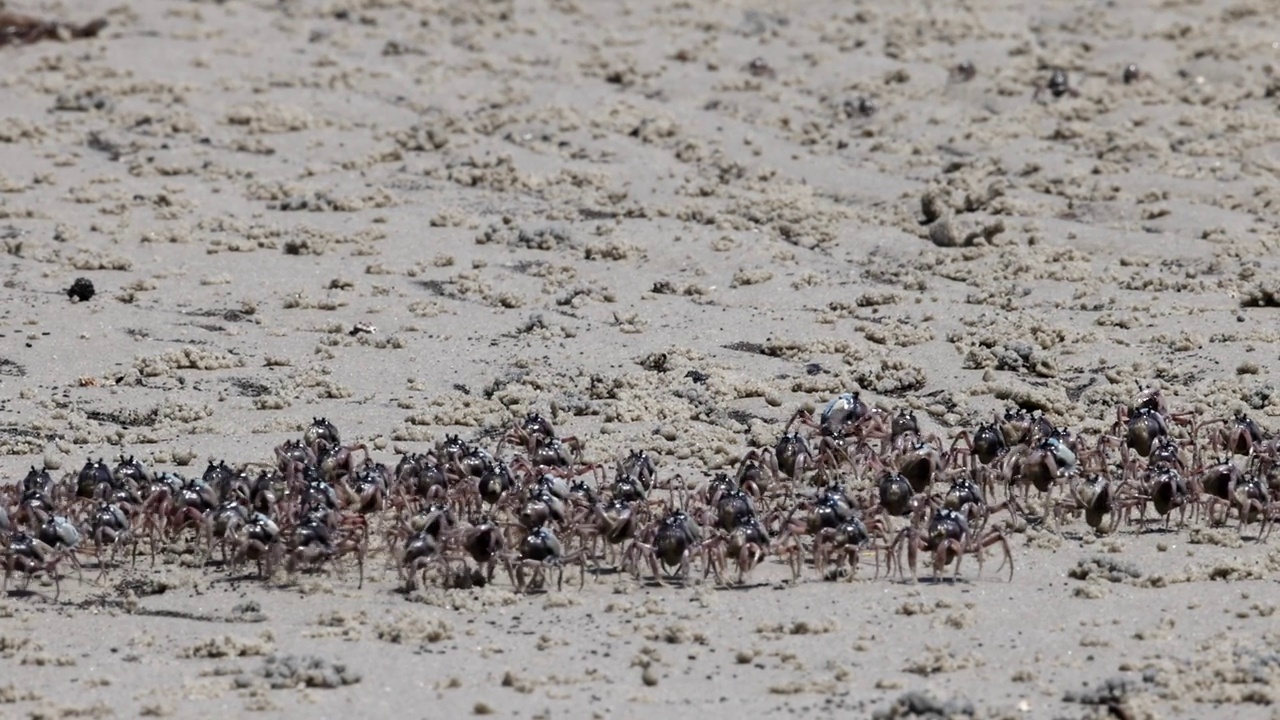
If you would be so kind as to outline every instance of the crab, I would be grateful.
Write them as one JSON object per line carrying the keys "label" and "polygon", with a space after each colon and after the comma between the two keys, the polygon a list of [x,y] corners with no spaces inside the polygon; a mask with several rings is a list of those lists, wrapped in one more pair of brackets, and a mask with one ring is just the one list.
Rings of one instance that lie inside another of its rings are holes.
{"label": "crab", "polygon": [[[722,570],[727,571],[729,559],[733,559],[738,571],[736,583],[740,585],[744,584],[748,575],[770,552],[770,540],[768,532],[753,514],[745,518],[738,519],[733,527],[727,530],[722,529],[707,542],[706,547],[708,558],[704,572],[704,578],[713,571],[718,579],[723,577]],[[793,580],[798,578],[798,572],[794,573]]]}
{"label": "crab", "polygon": [[618,460],[616,468],[615,484],[626,484],[640,488],[643,494],[651,489],[656,481],[656,467],[650,455],[644,450],[632,450],[626,457]]}
{"label": "crab", "polygon": [[338,485],[343,495],[346,506],[361,514],[378,513],[384,508],[388,491],[388,483],[389,471],[385,465],[368,459],[358,467],[351,477],[342,479]]}
{"label": "crab", "polygon": [[739,463],[735,478],[736,485],[744,491],[757,498],[762,498],[770,488],[776,486],[780,480],[780,475],[776,463],[770,464],[764,452],[756,448],[752,448],[746,452]]}
{"label": "crab", "polygon": [[[544,526],[529,530],[520,541],[515,557],[510,560],[510,567],[513,571],[511,580],[519,593],[545,584],[547,569],[557,570],[557,590],[563,590],[563,570],[565,564],[576,563],[580,568],[580,588],[585,586],[585,567],[581,550],[566,554],[560,542],[551,529]],[[525,572],[532,571],[527,582]]]}
{"label": "crab", "polygon": [[76,481],[76,495],[81,498],[94,499],[103,499],[114,486],[114,479],[110,467],[105,464],[102,459],[94,461],[89,459],[79,472]]}
{"label": "crab", "polygon": [[983,466],[990,465],[1005,454],[1009,448],[1005,435],[1001,432],[996,423],[980,423],[971,435],[968,431],[961,431],[952,445],[952,453],[956,451],[958,445],[964,444],[970,456]]}
{"label": "crab", "polygon": [[[397,516],[392,526],[385,532],[385,546],[389,549],[388,567],[395,565],[404,566],[399,554],[413,536],[424,532],[433,536],[441,548],[445,546],[447,539],[454,533],[458,523],[452,508],[448,503],[440,502],[425,506],[407,516],[403,512]],[[314,510],[310,514],[317,520],[327,525],[331,525],[332,511]]]}
{"label": "crab", "polygon": [[29,471],[20,483],[20,490],[24,493],[32,491],[36,491],[51,497],[54,492],[54,481],[47,470],[38,470],[32,465]]}
{"label": "crab", "polygon": [[[604,540],[605,561],[609,560],[608,555],[611,549],[634,539],[636,534],[640,516],[636,501],[615,498],[606,504],[597,503],[592,506],[590,511],[589,522],[579,523],[578,532],[590,557],[598,559],[600,555],[594,550],[598,541]],[[600,567],[597,561],[597,572]]]}
{"label": "crab", "polygon": [[211,558],[215,544],[221,548],[222,561],[225,566],[228,560],[227,552],[228,544],[235,542],[235,538],[243,526],[250,520],[251,512],[247,506],[236,500],[227,500],[207,513],[204,528],[207,540],[206,559]]}
{"label": "crab", "polygon": [[896,464],[898,472],[910,482],[913,492],[926,493],[932,484],[935,476],[946,471],[948,460],[941,454],[935,445],[921,439],[914,433],[901,435],[902,441],[895,441],[895,445],[899,446],[895,453],[897,457]]}
{"label": "crab", "polygon": [[977,70],[973,62],[969,60],[963,60],[951,67],[948,72],[949,82],[956,83],[963,83],[968,82],[975,78],[977,74]]}
{"label": "crab", "polygon": [[771,455],[766,455],[765,459],[767,464],[781,474],[794,482],[799,480],[805,470],[815,464],[815,458],[804,438],[797,433],[793,433],[788,430],[779,439],[771,451]]}
{"label": "crab", "polygon": [[239,566],[249,559],[257,562],[258,576],[264,579],[269,578],[283,548],[281,541],[279,528],[275,522],[264,514],[254,512],[232,537],[235,548],[231,563],[232,567]]}
{"label": "crab", "polygon": [[997,416],[995,423],[1004,439],[1005,445],[1011,448],[1020,445],[1031,445],[1050,436],[1056,430],[1043,414],[1026,412],[1020,409],[1012,408],[1005,411],[1004,416]]}
{"label": "crab", "polygon": [[1264,542],[1274,524],[1270,492],[1266,484],[1256,474],[1245,475],[1236,485],[1230,501],[1237,506],[1240,523],[1240,533],[1243,534],[1245,526],[1253,522],[1260,522],[1260,528],[1256,539],[1259,543]]}
{"label": "crab", "polygon": [[336,426],[325,418],[321,417],[314,417],[312,423],[303,431],[302,444],[311,450],[317,456],[322,455],[325,449],[341,446],[340,434]]}
{"label": "crab", "polygon": [[530,531],[551,522],[562,525],[568,520],[568,511],[564,501],[545,488],[536,488],[532,492],[519,507],[516,519],[521,528]]}
{"label": "crab", "polygon": [[39,527],[51,517],[55,511],[55,505],[52,493],[46,491],[39,487],[32,487],[31,489],[23,491],[20,497],[18,506],[12,520],[14,524],[34,529]]}
{"label": "crab", "polygon": [[819,419],[818,428],[821,434],[830,436],[843,437],[850,435],[858,424],[868,417],[871,412],[870,408],[861,400],[858,392],[843,393],[830,400],[823,410]]}
{"label": "crab", "polygon": [[358,568],[358,588],[363,586],[364,563],[367,552],[367,527],[362,516],[342,517],[331,511],[318,510],[306,514],[293,532],[287,553],[287,573],[292,576],[304,565],[316,570],[326,562],[335,561],[348,554],[355,554]]}
{"label": "crab", "polygon": [[468,446],[462,455],[453,461],[451,469],[455,477],[459,479],[473,478],[479,478],[491,471],[497,461],[495,457],[482,448],[474,446]]}
{"label": "crab", "polygon": [[[1132,450],[1144,458],[1150,458],[1158,449],[1167,452],[1170,444],[1175,444],[1170,437],[1171,423],[1186,424],[1192,421],[1189,413],[1170,413],[1161,390],[1153,387],[1141,390],[1130,406],[1116,406],[1116,420],[1110,432],[1110,438],[1120,438],[1122,461],[1125,465],[1129,465],[1128,451]],[[1107,440],[1105,435],[1100,442]]]}
{"label": "crab", "polygon": [[113,483],[116,487],[127,486],[135,489],[141,486],[148,485],[154,480],[152,473],[139,461],[131,454],[127,459],[122,456],[120,461],[112,471],[112,477]]}
{"label": "crab", "polygon": [[54,602],[60,598],[60,580],[57,570],[57,565],[72,554],[68,548],[55,548],[23,532],[17,532],[9,540],[5,562],[5,575],[0,591],[7,594],[9,580],[15,570],[21,572],[25,575],[24,589],[34,575],[43,572],[51,578],[55,587]]}
{"label": "crab", "polygon": [[317,463],[317,454],[301,440],[292,439],[274,448],[277,468],[282,473],[288,473],[296,466],[304,467],[313,466]]}
{"label": "crab", "polygon": [[879,501],[879,508],[889,515],[896,517],[903,517],[911,514],[917,506],[914,500],[916,494],[911,482],[902,474],[892,471],[884,471],[876,484]]}
{"label": "crab", "polygon": [[756,514],[755,506],[750,495],[744,492],[738,487],[718,494],[714,503],[709,509],[712,522],[710,524],[717,528],[727,531],[732,531],[742,523],[755,518]]}
{"label": "crab", "polygon": [[400,552],[400,560],[399,565],[401,578],[405,583],[405,592],[411,592],[417,588],[417,576],[421,574],[423,584],[425,585],[428,572],[433,566],[441,569],[445,578],[449,577],[451,573],[448,561],[444,554],[441,540],[431,533],[423,530],[409,536]]}
{"label": "crab", "polygon": [[79,545],[82,537],[80,529],[66,517],[54,515],[48,518],[40,525],[35,540],[52,549],[56,553],[62,553],[76,569],[79,578],[83,581],[81,564],[76,554],[76,549]]}
{"label": "crab", "polygon": [[1167,530],[1172,510],[1180,510],[1180,525],[1185,523],[1187,504],[1190,497],[1187,480],[1174,468],[1164,464],[1158,464],[1149,468],[1140,480],[1138,493],[1123,505],[1126,512],[1136,505],[1140,509],[1139,524],[1144,523],[1146,506],[1149,501],[1153,504],[1158,515],[1164,518],[1165,526]]}
{"label": "crab", "polygon": [[894,414],[890,427],[890,439],[897,444],[901,438],[905,442],[912,442],[920,440],[922,436],[921,430],[917,416],[912,411],[904,409]]}
{"label": "crab", "polygon": [[479,501],[473,509],[479,511],[484,503],[488,503],[491,508],[496,505],[509,493],[514,489],[516,484],[508,465],[504,462],[495,460],[487,470],[475,480],[475,498]]}
{"label": "crab", "polygon": [[[1056,431],[1033,446],[1023,446],[1019,451],[1010,453],[1005,465],[1005,474],[1009,484],[1022,484],[1024,501],[1031,487],[1045,495],[1046,507],[1051,508],[1053,491],[1061,478],[1076,473],[1078,458],[1068,442],[1069,438]],[[1012,498],[1012,486],[1009,494]]]}
{"label": "crab", "polygon": [[955,567],[953,578],[958,577],[962,558],[967,554],[975,556],[979,566],[979,578],[983,567],[983,552],[987,548],[997,544],[1002,548],[1004,556],[999,571],[1006,563],[1009,567],[1009,580],[1012,581],[1014,570],[1011,549],[1001,529],[992,529],[976,533],[971,531],[968,521],[963,513],[944,507],[933,509],[923,532],[920,528],[919,518],[923,516],[923,512],[918,512],[912,524],[901,531],[890,546],[889,557],[897,562],[900,577],[905,574],[900,555],[905,545],[908,565],[913,582],[917,577],[918,556],[920,552],[931,553],[934,578],[938,578],[945,566],[954,561]]}
{"label": "crab", "polygon": [[572,436],[563,438],[539,436],[535,438],[534,447],[529,454],[529,460],[532,465],[560,468],[572,468],[581,462],[582,444],[577,438]]}
{"label": "crab", "polygon": [[[1067,497],[1055,503],[1055,516],[1060,520],[1063,515],[1079,512],[1083,512],[1087,526],[1101,534],[1112,533],[1119,526],[1121,506],[1117,500],[1116,491],[1105,475],[1098,473],[1093,473],[1084,477],[1072,476]],[[1105,527],[1103,523],[1109,519]]]}
{"label": "crab", "polygon": [[[858,516],[851,516],[832,527],[825,527],[817,535],[814,545],[814,565],[820,578],[826,579],[838,577],[847,563],[851,569],[847,577],[851,582],[855,577],[860,560],[861,552],[867,549],[872,538],[867,526]],[[880,565],[877,551],[875,577],[879,576]],[[834,568],[828,571],[828,565],[834,558]]]}
{"label": "crab", "polygon": [[776,78],[777,74],[774,68],[763,57],[755,57],[743,67],[743,70],[753,77],[763,79],[772,79]]}
{"label": "crab", "polygon": [[1063,68],[1054,68],[1045,84],[1036,86],[1032,99],[1039,99],[1042,93],[1047,92],[1055,99],[1060,98],[1066,94],[1076,98],[1081,93],[1070,85],[1069,77]]}
{"label": "crab", "polygon": [[352,445],[342,445],[326,446],[318,455],[318,459],[315,466],[326,481],[332,483],[337,483],[357,473],[361,462],[357,460],[356,452],[362,452],[364,457],[363,463],[368,464],[370,460],[368,447],[363,442]]}
{"label": "crab", "polygon": [[[461,547],[479,567],[484,567],[487,571],[481,576],[485,583],[492,583],[498,560],[506,561],[504,536],[499,527],[490,517],[482,516],[474,521],[470,526],[461,530],[459,535]],[[471,573],[472,578],[478,577],[476,573]],[[483,584],[474,580],[475,584]]]}
{"label": "crab", "polygon": [[[642,556],[648,561],[655,582],[661,586],[663,576],[688,580],[692,560],[699,556],[706,558],[707,542],[703,540],[702,528],[683,510],[673,510],[643,533],[644,541],[637,539],[630,544],[624,556],[624,564],[629,565],[639,577],[639,561]],[[668,568],[676,568],[676,574],[664,573]]]}
{"label": "crab", "polygon": [[[447,498],[450,484],[444,465],[439,456],[433,452],[408,454],[402,456],[394,472],[394,486],[401,505],[407,502],[406,496],[411,494],[429,503]],[[501,469],[507,470],[504,464]]]}
{"label": "crab", "polygon": [[[1191,490],[1203,506],[1210,523],[1214,522],[1214,507],[1219,504],[1225,504],[1229,506],[1235,494],[1237,484],[1243,479],[1244,475],[1231,457],[1223,457],[1221,461],[1205,468],[1191,480]],[[1198,516],[1199,506],[1196,511]]]}
{"label": "crab", "polygon": [[1200,426],[1200,429],[1213,428],[1209,438],[1213,448],[1235,455],[1251,456],[1255,448],[1265,444],[1265,433],[1259,424],[1243,412],[1238,412],[1231,418],[1220,418],[1209,421]]}
{"label": "crab", "polygon": [[532,453],[537,446],[537,440],[542,439],[555,438],[556,434],[551,423],[537,412],[530,412],[518,423],[505,434],[499,444],[499,448],[509,442],[523,448],[525,452]]}
{"label": "crab", "polygon": [[288,489],[285,483],[283,474],[274,468],[261,470],[248,489],[249,493],[248,500],[252,508],[269,516],[275,515],[281,501],[286,497]]}

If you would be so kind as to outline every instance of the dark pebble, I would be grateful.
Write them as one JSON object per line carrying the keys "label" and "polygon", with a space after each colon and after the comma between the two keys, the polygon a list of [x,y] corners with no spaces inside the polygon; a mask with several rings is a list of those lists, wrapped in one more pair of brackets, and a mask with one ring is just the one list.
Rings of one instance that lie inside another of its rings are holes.
{"label": "dark pebble", "polygon": [[73,299],[82,302],[88,301],[94,296],[96,291],[92,282],[86,278],[81,277],[76,279],[67,291],[68,296]]}

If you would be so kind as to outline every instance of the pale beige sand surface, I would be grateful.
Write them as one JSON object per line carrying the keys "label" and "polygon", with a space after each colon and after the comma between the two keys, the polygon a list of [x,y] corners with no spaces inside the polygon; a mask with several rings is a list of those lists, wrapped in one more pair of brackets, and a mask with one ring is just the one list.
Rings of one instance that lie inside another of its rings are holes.
{"label": "pale beige sand surface", "polygon": [[[156,469],[198,474],[209,460],[272,462],[272,449],[323,415],[387,464],[453,433],[486,444],[530,410],[583,440],[585,459],[609,464],[633,448],[653,453],[661,476],[701,481],[778,438],[792,413],[853,389],[886,410],[911,409],[947,440],[1012,405],[1043,411],[1054,423],[1097,438],[1142,385],[1162,386],[1172,407],[1208,419],[1242,411],[1275,428],[1280,180],[1280,21],[1271,2],[639,2],[380,0],[68,3],[9,1],[6,10],[73,23],[108,18],[97,38],[0,46],[0,480],[14,484],[35,464],[63,477],[91,458],[135,455]],[[0,600],[0,716],[265,715],[439,717],[483,712],[519,717],[867,716],[918,690],[969,717],[1274,717],[1280,673],[1275,617],[1280,550],[1232,527],[1141,533],[1132,525],[1100,539],[1079,522],[1012,533],[1014,577],[966,564],[956,582],[910,584],[878,577],[868,563],[853,583],[821,581],[811,566],[794,586],[784,563],[771,558],[744,588],[660,587],[609,574],[557,592],[517,596],[504,577],[485,589],[402,593],[384,554],[373,554],[361,589],[352,566],[273,582],[174,561],[63,578],[57,603],[45,578]],[[270,689],[262,668],[272,654],[320,658],[319,687]],[[1040,92],[1055,68],[1064,68],[1077,95]],[[76,304],[65,292],[78,276],[92,280],[98,295]]]}

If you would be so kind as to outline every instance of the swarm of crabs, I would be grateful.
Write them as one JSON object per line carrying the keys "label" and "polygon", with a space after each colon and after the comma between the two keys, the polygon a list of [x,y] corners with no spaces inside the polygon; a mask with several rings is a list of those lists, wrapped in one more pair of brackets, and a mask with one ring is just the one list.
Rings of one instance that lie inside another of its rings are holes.
{"label": "swarm of crabs", "polygon": [[394,467],[375,461],[363,444],[344,444],[332,422],[316,418],[298,438],[275,448],[271,460],[232,465],[211,462],[199,478],[151,470],[130,456],[111,465],[96,459],[58,481],[36,468],[0,494],[0,536],[3,542],[6,591],[13,575],[52,577],[56,599],[63,573],[72,568],[83,582],[86,563],[101,580],[112,568],[176,560],[234,573],[287,581],[304,572],[355,573],[361,585],[371,554],[397,569],[405,592],[432,581],[447,587],[479,586],[504,579],[518,591],[563,586],[565,569],[575,569],[579,581],[622,573],[654,583],[742,583],[770,557],[788,568],[792,580],[854,578],[858,571],[915,580],[923,565],[935,578],[971,557],[980,575],[988,555],[995,553],[1013,580],[1009,535],[1030,525],[1065,533],[1064,523],[1080,516],[1095,533],[1230,522],[1262,543],[1280,512],[1271,494],[1280,488],[1280,443],[1244,414],[1202,421],[1192,414],[1170,412],[1160,390],[1146,390],[1117,412],[1109,431],[1091,438],[1054,426],[1045,415],[1012,409],[947,441],[922,430],[913,413],[870,407],[854,392],[833,398],[817,417],[802,410],[793,415],[772,447],[748,449],[732,473],[720,472],[700,480],[664,473],[645,450],[634,450],[610,465],[584,462],[579,439],[559,436],[547,419],[533,412],[499,435],[491,450],[449,434],[429,450],[402,455]]}

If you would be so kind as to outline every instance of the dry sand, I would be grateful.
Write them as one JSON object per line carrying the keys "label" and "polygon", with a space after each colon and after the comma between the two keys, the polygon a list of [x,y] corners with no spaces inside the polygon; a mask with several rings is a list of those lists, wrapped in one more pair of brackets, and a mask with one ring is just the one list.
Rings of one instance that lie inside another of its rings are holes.
{"label": "dry sand", "polygon": [[[1042,409],[1058,424],[1096,435],[1141,383],[1163,385],[1172,405],[1210,418],[1243,409],[1275,427],[1280,181],[1280,23],[1271,2],[1031,3],[772,3],[383,0],[55,3],[11,1],[7,10],[79,24],[104,15],[110,24],[95,38],[0,47],[0,241],[5,249],[0,333],[0,476],[14,483],[33,465],[74,472],[87,458],[135,454],[155,468],[195,473],[210,459],[270,461],[272,448],[324,415],[386,462],[456,431],[475,440],[534,409],[584,440],[588,459],[609,462],[632,447],[656,453],[660,474],[699,478],[776,439],[793,410],[856,388],[887,409],[911,407],[947,438],[1011,404]],[[41,579],[0,603],[0,716],[239,716],[250,710],[283,715],[673,717],[911,713],[904,695],[917,690],[972,717],[1274,717],[1280,686],[1275,618],[1280,541],[1240,543],[1234,530],[1092,536],[1078,527],[1014,535],[1014,580],[968,566],[957,583],[839,582],[788,583],[786,566],[772,559],[745,589],[652,587],[614,576],[544,595],[516,596],[504,582],[484,590],[396,593],[397,575],[374,557],[362,590],[349,570],[282,586],[169,564],[63,582],[59,604]],[[271,654],[319,658],[311,689],[271,688],[264,669]],[[1034,91],[1061,66],[1078,95]],[[73,304],[64,292],[78,276],[92,280],[98,296]]]}

